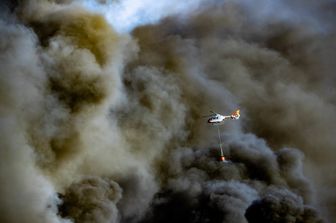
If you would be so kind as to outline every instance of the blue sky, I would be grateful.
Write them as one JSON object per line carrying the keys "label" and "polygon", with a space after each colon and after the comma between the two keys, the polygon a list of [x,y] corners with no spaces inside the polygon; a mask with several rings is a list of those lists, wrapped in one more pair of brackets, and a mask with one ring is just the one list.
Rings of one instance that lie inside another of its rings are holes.
{"label": "blue sky", "polygon": [[137,26],[147,24],[152,24],[167,16],[178,16],[183,17],[196,10],[202,5],[209,4],[222,4],[228,2],[235,2],[248,8],[255,21],[263,23],[267,21],[281,20],[281,21],[299,24],[309,22],[312,29],[319,32],[324,31],[326,27],[319,21],[319,17],[314,11],[316,7],[311,3],[302,9],[292,2],[284,0],[256,0],[252,1],[248,0],[106,0],[102,1],[96,0],[86,0],[82,1],[78,0],[77,3],[84,5],[84,7],[92,11],[103,14],[112,26],[120,33],[127,33]]}
{"label": "blue sky", "polygon": [[87,0],[82,3],[83,5],[90,10],[104,14],[107,19],[114,27],[117,31],[122,32],[127,32],[131,30],[138,25],[151,24],[156,22],[162,18],[169,15],[184,15],[191,11],[198,9],[196,8],[205,0],[162,0],[158,1],[148,0],[125,0],[119,1],[107,0],[105,4],[101,4],[94,0]]}

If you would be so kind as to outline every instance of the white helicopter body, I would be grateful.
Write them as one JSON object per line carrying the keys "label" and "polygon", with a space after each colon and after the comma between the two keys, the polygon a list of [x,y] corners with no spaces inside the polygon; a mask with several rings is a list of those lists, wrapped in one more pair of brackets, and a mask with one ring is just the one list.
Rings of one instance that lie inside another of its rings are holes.
{"label": "white helicopter body", "polygon": [[229,119],[236,120],[240,118],[240,111],[239,109],[235,111],[230,115],[223,115],[213,112],[211,113],[213,113],[208,120],[208,123],[215,125],[223,124],[224,120]]}

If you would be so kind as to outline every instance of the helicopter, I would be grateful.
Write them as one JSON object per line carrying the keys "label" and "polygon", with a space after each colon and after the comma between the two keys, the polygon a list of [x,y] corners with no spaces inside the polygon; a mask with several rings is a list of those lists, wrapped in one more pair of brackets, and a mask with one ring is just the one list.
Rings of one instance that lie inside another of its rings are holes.
{"label": "helicopter", "polygon": [[219,125],[224,124],[224,121],[228,119],[234,120],[238,120],[240,117],[240,110],[238,109],[234,111],[229,115],[222,115],[218,113],[211,111],[210,111],[212,114],[204,117],[209,117],[208,121],[206,121],[210,124],[215,125],[217,126],[219,142],[220,150],[220,155],[219,160],[225,163],[231,163],[231,161],[227,160],[224,155],[223,153],[222,142],[221,138],[220,133]]}
{"label": "helicopter", "polygon": [[211,117],[208,119],[208,123],[214,125],[219,125],[224,123],[224,121],[228,119],[237,120],[240,118],[240,111],[241,110],[237,109],[229,115],[222,115],[218,113],[211,111],[210,111],[212,114],[206,117]]}

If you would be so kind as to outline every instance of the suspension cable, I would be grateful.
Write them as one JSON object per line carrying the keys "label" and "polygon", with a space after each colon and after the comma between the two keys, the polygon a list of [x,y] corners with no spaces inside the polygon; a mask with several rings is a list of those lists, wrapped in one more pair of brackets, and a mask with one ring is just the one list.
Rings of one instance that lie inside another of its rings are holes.
{"label": "suspension cable", "polygon": [[220,129],[219,125],[217,125],[218,135],[220,148],[221,156],[224,156],[222,146],[222,142],[220,133]]}

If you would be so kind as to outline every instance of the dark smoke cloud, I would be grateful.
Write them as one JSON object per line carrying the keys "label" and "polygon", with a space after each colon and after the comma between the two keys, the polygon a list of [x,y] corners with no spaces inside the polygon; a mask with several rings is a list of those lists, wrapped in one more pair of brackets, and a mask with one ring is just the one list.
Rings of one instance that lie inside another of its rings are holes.
{"label": "dark smoke cloud", "polygon": [[[335,92],[331,86],[336,82],[332,74],[336,67],[330,60],[335,48],[334,31],[331,25],[333,20],[329,20],[318,10],[313,9],[313,20],[320,23],[323,30],[315,29],[311,21],[300,21],[290,16],[285,19],[277,16],[273,18],[265,16],[263,21],[255,17],[255,12],[245,4],[229,4],[222,7],[210,8],[181,23],[177,22],[172,19],[167,19],[158,26],[148,26],[134,30],[134,34],[139,40],[141,50],[139,58],[139,64],[149,64],[175,71],[182,85],[188,83],[187,87],[183,86],[184,96],[188,95],[190,86],[197,78],[208,76],[207,85],[202,86],[202,92],[196,97],[190,96],[194,103],[188,104],[190,110],[196,112],[215,107],[224,110],[217,104],[224,104],[226,94],[235,99],[243,107],[248,117],[245,129],[254,132],[257,136],[265,138],[269,144],[277,150],[285,146],[301,148],[306,155],[306,172],[309,176],[314,178],[317,186],[319,206],[334,207],[334,198],[330,197],[334,187],[329,185],[336,181],[328,174],[333,168],[335,136],[335,109],[334,98]],[[217,102],[210,99],[201,99],[208,91],[215,92],[218,88],[213,87],[213,83],[223,90],[221,95],[216,95]],[[207,132],[198,130],[203,128],[193,128],[197,143],[204,137],[208,137]],[[295,190],[308,191],[306,179]],[[262,163],[257,170],[264,165],[271,170],[267,165],[272,159],[266,158],[257,162]],[[268,180],[276,177],[273,173],[264,175]],[[305,197],[309,200],[315,199],[306,193]],[[290,156],[281,157],[284,163]],[[230,153],[239,153],[232,148]],[[245,155],[256,156],[250,152]],[[327,173],[321,178],[321,172]],[[307,10],[311,9],[308,3]],[[295,170],[295,175],[300,172]],[[190,123],[194,127],[196,123]],[[191,91],[200,92],[195,89]],[[192,80],[188,79],[193,76]]]}
{"label": "dark smoke cloud", "polygon": [[[230,159],[235,163],[224,165],[217,161],[218,153],[217,148],[197,150],[186,149],[176,150],[167,164],[165,177],[166,183],[165,189],[155,197],[153,202],[154,210],[150,212],[143,222],[175,222],[180,220],[187,222],[248,222],[274,222],[292,222],[323,222],[316,211],[305,204],[312,192],[307,179],[302,174],[302,154],[296,149],[283,149],[275,154],[265,145],[264,141],[257,139],[252,135],[247,135],[239,140],[226,144],[225,154],[230,154]],[[276,201],[264,202],[264,198],[274,194]],[[280,216],[278,221],[275,216]]]}
{"label": "dark smoke cloud", "polygon": [[301,198],[291,192],[284,189],[271,188],[267,191],[265,196],[259,200],[254,201],[250,207],[246,211],[246,218],[248,221],[253,223],[258,222],[264,223],[269,222],[276,222],[274,223],[283,222],[323,222],[321,219],[317,218],[317,214],[315,210],[312,209],[308,206],[304,206]]}
{"label": "dark smoke cloud", "polygon": [[[335,155],[335,82],[335,56],[334,1],[253,1],[211,1],[201,4],[197,10],[182,18],[167,17],[157,24],[139,27],[128,35],[117,34],[102,15],[88,12],[75,1],[47,1],[32,0],[0,5],[9,16],[1,17],[0,28],[0,86],[0,128],[1,132],[0,171],[1,222],[224,222],[247,223],[261,222],[320,223],[332,220],[336,209],[334,165]],[[229,165],[218,162],[218,146],[217,129],[207,125],[201,117],[211,109],[223,113],[229,112],[238,107],[243,111],[240,121],[231,121],[220,127],[225,156],[232,161]]]}
{"label": "dark smoke cloud", "polygon": [[118,210],[115,204],[119,201],[122,195],[122,190],[118,184],[113,181],[108,179],[104,179],[93,177],[89,177],[71,185],[66,191],[64,195],[63,203],[60,209],[61,215],[66,216],[70,216],[76,222],[118,222]]}

